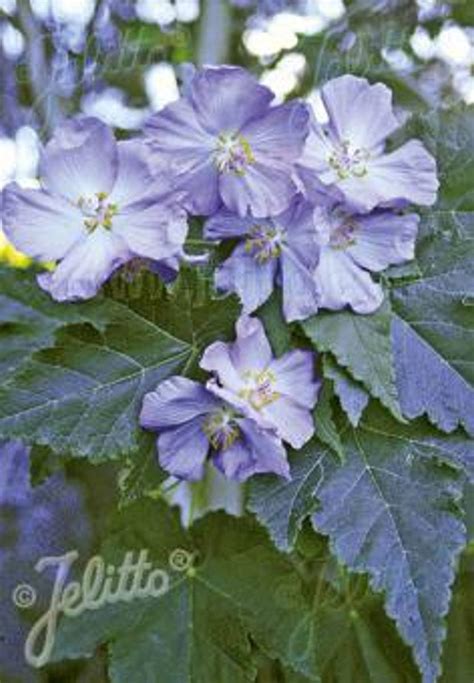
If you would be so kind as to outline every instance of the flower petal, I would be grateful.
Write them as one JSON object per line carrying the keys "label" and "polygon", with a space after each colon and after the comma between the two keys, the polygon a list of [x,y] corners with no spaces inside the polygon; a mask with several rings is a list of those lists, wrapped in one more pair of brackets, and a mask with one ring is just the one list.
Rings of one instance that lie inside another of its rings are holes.
{"label": "flower petal", "polygon": [[294,101],[286,104],[270,108],[264,116],[254,119],[242,129],[242,136],[248,140],[253,154],[257,161],[263,164],[273,158],[291,162],[295,161],[301,156],[306,138],[309,132],[310,113],[307,105],[301,102]]}
{"label": "flower petal", "polygon": [[272,351],[262,323],[258,318],[243,315],[237,320],[236,327],[236,340],[231,347],[231,357],[236,368],[241,376],[249,370],[258,370],[265,369],[272,359]]}
{"label": "flower petal", "polygon": [[[235,367],[233,358],[231,356],[231,345],[218,341],[210,345],[204,352],[200,362],[200,367],[209,372],[215,373],[218,377],[220,382],[233,391],[238,393],[242,388],[244,383]],[[208,383],[209,390],[212,390]]]}
{"label": "flower petal", "polygon": [[256,162],[247,166],[243,175],[239,175],[230,172],[220,175],[219,187],[222,199],[227,208],[243,217],[250,213],[257,218],[263,218],[281,213],[288,207],[297,192],[297,188],[291,176],[291,167],[277,160],[273,160],[267,164]]}
{"label": "flower petal", "polygon": [[204,475],[206,458],[209,450],[209,442],[202,428],[201,420],[198,418],[163,432],[159,436],[157,442],[160,466],[173,476],[190,481],[200,480]]}
{"label": "flower petal", "polygon": [[136,200],[145,194],[149,194],[150,190],[156,183],[150,167],[150,152],[148,147],[142,142],[135,140],[123,141],[118,143],[118,170],[117,175],[109,200],[117,204],[122,207]]}
{"label": "flower petal", "polygon": [[113,219],[113,232],[121,237],[135,255],[159,261],[182,253],[182,248],[187,236],[188,228],[185,211],[172,206],[167,206],[161,202],[160,197],[148,196],[137,202],[128,205],[117,215]]}
{"label": "flower petal", "polygon": [[99,192],[111,193],[117,173],[117,146],[111,129],[94,117],[80,117],[69,121],[59,127],[45,149],[40,164],[40,174],[43,184],[49,191],[63,196],[76,203],[80,197],[89,197]]}
{"label": "flower petal", "polygon": [[319,263],[314,276],[320,295],[320,307],[332,310],[341,310],[348,304],[355,312],[366,314],[374,312],[383,302],[383,292],[380,286],[372,281],[370,274],[359,267],[346,252],[328,247],[322,249]]}
{"label": "flower petal", "polygon": [[294,400],[285,396],[281,396],[278,400],[265,406],[260,412],[264,420],[274,428],[278,437],[289,443],[293,448],[298,449],[302,447],[313,435],[315,430],[312,414],[307,408],[297,404]]}
{"label": "flower petal", "polygon": [[5,188],[3,192],[3,229],[8,238],[17,249],[31,257],[42,261],[59,260],[67,253],[74,243],[82,238],[87,234],[83,222],[83,218],[80,210],[61,197],[52,195],[43,190],[23,189],[14,182]]}
{"label": "flower petal", "polygon": [[268,299],[273,291],[277,265],[277,261],[273,259],[260,263],[250,254],[245,251],[245,244],[237,245],[233,253],[220,267],[215,274],[215,285],[220,290],[228,292],[235,292],[239,297],[243,305],[243,312],[247,314],[252,313]]}
{"label": "flower petal", "polygon": [[312,409],[315,405],[320,385],[315,379],[315,370],[314,366],[315,356],[311,351],[295,350],[286,353],[278,359],[273,360],[268,369],[274,374],[275,380],[273,387],[276,391],[285,396],[290,398],[301,406]]}
{"label": "flower petal", "polygon": [[199,383],[180,376],[175,376],[160,383],[154,391],[147,393],[144,397],[139,419],[141,426],[147,429],[161,429],[179,425],[194,418],[205,414],[219,406],[220,402]]}
{"label": "flower petal", "polygon": [[291,322],[298,320],[303,320],[316,313],[320,304],[319,297],[319,292],[314,280],[313,273],[314,269],[309,270],[303,262],[289,248],[284,248],[282,254],[280,261],[281,265],[281,275],[283,294],[283,310],[286,321]]}
{"label": "flower petal", "polygon": [[241,217],[226,210],[222,210],[217,213],[207,220],[204,227],[204,235],[206,239],[213,240],[230,239],[246,235],[256,222],[255,218],[249,217]]}
{"label": "flower petal", "polygon": [[347,74],[330,81],[323,86],[321,93],[323,101],[330,118],[330,125],[341,142],[347,139],[353,146],[369,149],[374,149],[379,145],[400,126],[400,122],[393,113],[391,89],[381,83],[371,85],[366,79]]}
{"label": "flower petal", "polygon": [[109,278],[113,271],[130,259],[132,255],[121,238],[102,228],[98,228],[90,235],[82,239],[72,247],[53,272],[44,273],[38,276],[38,284],[57,301],[78,300],[93,298],[103,283]]}
{"label": "flower petal", "polygon": [[227,477],[241,482],[258,473],[274,473],[289,479],[290,477],[289,467],[286,456],[286,452],[280,440],[270,432],[259,429],[251,419],[241,419],[237,421],[242,432],[242,437],[236,441],[228,448],[220,452],[214,457],[213,462]]}
{"label": "flower petal", "polygon": [[420,217],[416,214],[397,215],[387,211],[382,211],[357,218],[358,227],[355,233],[355,243],[348,247],[347,251],[356,263],[370,271],[377,272],[392,264],[400,264],[413,259],[415,255],[415,243]]}
{"label": "flower petal", "polygon": [[274,97],[273,93],[267,88],[261,85],[248,71],[238,67],[230,66],[205,68],[197,73],[191,83],[189,94],[198,119],[205,129],[213,134],[224,132],[237,132],[252,118],[261,117]]}
{"label": "flower petal", "polygon": [[215,136],[208,133],[197,120],[195,111],[187,100],[182,99],[169,105],[150,119],[144,128],[148,143],[152,153],[153,165],[162,173],[164,169],[173,179],[176,189],[186,191],[188,196],[186,208],[193,213],[203,215],[210,215],[218,210],[220,203],[218,191],[218,172],[212,155],[217,143]]}

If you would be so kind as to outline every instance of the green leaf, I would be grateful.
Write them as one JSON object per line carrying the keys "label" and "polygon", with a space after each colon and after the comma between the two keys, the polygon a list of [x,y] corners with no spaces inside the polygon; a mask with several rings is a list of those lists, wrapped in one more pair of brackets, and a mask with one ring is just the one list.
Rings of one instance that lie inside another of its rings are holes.
{"label": "green leaf", "polygon": [[268,530],[273,541],[280,550],[287,552],[293,549],[299,531],[304,520],[316,509],[317,503],[315,493],[323,475],[322,463],[326,453],[325,448],[314,439],[301,450],[290,454],[291,480],[284,480],[272,475],[254,477],[249,484],[249,496],[247,507]]}
{"label": "green leaf", "polygon": [[[347,588],[346,595],[334,591],[332,596],[327,596],[328,603],[315,610],[314,619],[315,639],[318,643],[322,653],[321,672],[321,680],[336,683],[412,683],[418,680],[417,672],[406,649],[398,636],[394,627],[384,616],[379,604],[370,596],[357,596],[357,581],[352,579]],[[284,683],[308,683],[308,679],[286,669]]]}
{"label": "green leaf", "polygon": [[474,190],[472,180],[474,176],[474,161],[472,153],[474,146],[474,107],[462,106],[449,110],[432,110],[419,116],[413,116],[403,132],[405,137],[419,137],[436,158],[438,169],[438,174],[441,184],[437,208],[446,209],[457,212],[474,210]]}
{"label": "green leaf", "polygon": [[156,435],[143,432],[140,436],[140,444],[137,452],[131,457],[126,459],[118,473],[117,480],[120,498],[119,505],[126,506],[144,496],[161,496],[161,486],[168,475],[158,465],[156,446]]}
{"label": "green leaf", "polygon": [[462,494],[464,478],[449,462],[459,466],[459,459],[473,461],[473,443],[462,437],[443,437],[425,427],[401,427],[380,410],[372,410],[358,431],[349,432],[344,442],[347,460],[342,466],[333,457],[323,459],[324,476],[317,493],[322,508],[313,515],[315,529],[330,536],[332,547],[339,560],[355,571],[370,573],[373,589],[385,592],[386,612],[395,620],[402,636],[411,647],[425,683],[434,683],[438,677],[442,642],[445,636],[444,616],[448,612],[455,561],[465,542],[465,530],[457,504]]}
{"label": "green leaf", "polygon": [[1,383],[28,358],[37,350],[48,347],[53,343],[56,330],[68,323],[80,322],[84,320],[81,307],[56,303],[39,288],[31,271],[26,271],[0,266],[0,367]]}
{"label": "green leaf", "polygon": [[[55,347],[37,352],[0,390],[0,432],[3,437],[18,437],[29,443],[37,443],[50,446],[55,452],[87,457],[93,460],[116,457],[138,447],[138,415],[143,395],[168,376],[179,371],[190,357],[192,349],[187,343],[175,338],[123,306],[109,302],[106,306],[100,304],[87,306],[91,324],[64,328],[57,333]],[[104,327],[103,333],[97,332],[97,327]]]}
{"label": "green leaf", "polygon": [[348,311],[334,313],[321,312],[303,323],[303,329],[318,350],[324,352],[331,352],[337,360],[338,364],[347,369],[352,376],[363,384],[373,396],[379,399],[397,419],[403,420],[400,412],[394,375],[390,336],[391,312],[389,305],[386,301],[377,312],[371,315],[358,315]]}
{"label": "green leaf", "polygon": [[345,457],[338,430],[334,420],[332,401],[334,397],[334,393],[332,383],[324,382],[320,391],[314,412],[315,430],[316,436],[324,443],[334,450],[338,457],[343,461]]}
{"label": "green leaf", "polygon": [[450,612],[447,623],[448,629],[448,636],[444,647],[442,683],[468,683],[474,680],[474,649],[472,645],[472,635],[474,631],[474,613],[472,607],[474,603],[474,553],[472,549],[464,553],[460,566],[460,570],[457,578]]}
{"label": "green leaf", "polygon": [[427,237],[421,246],[421,259],[424,275],[419,281],[393,290],[392,296],[395,313],[392,330],[395,365],[401,407],[404,415],[414,418],[426,413],[432,423],[447,433],[462,425],[469,433],[474,434],[474,364],[472,360],[472,349],[474,345],[474,240],[471,235],[474,228],[474,212],[468,216],[433,212],[424,228]]}
{"label": "green leaf", "polygon": [[[211,683],[242,683],[255,680],[256,670],[252,659],[249,635],[268,654],[307,668],[314,667],[314,652],[308,649],[310,631],[300,578],[289,561],[274,550],[262,531],[248,521],[214,513],[197,523],[188,534],[180,526],[177,513],[159,502],[144,500],[118,512],[101,553],[108,565],[120,566],[126,552],[135,551],[135,560],[140,549],[148,549],[151,566],[167,571],[170,581],[168,590],[162,597],[144,597],[108,605],[72,618],[62,618],[54,652],[54,661],[90,656],[99,644],[108,643],[111,683],[128,683],[131,679],[145,683]],[[177,571],[174,559],[178,550],[184,550],[195,558],[195,565],[184,571]],[[318,680],[309,670],[310,680]]]}
{"label": "green leaf", "polygon": [[133,283],[135,294],[128,292],[123,304],[103,296],[81,305],[71,304],[70,309],[85,322],[56,329],[54,346],[38,351],[11,376],[0,391],[0,434],[3,438],[20,437],[26,442],[50,446],[54,452],[87,457],[94,461],[117,457],[137,450],[140,445],[141,431],[137,422],[143,395],[171,374],[192,370],[204,345],[209,341],[225,334],[230,325],[234,310],[227,300],[210,300],[208,287],[200,281],[198,274],[185,274],[168,294],[156,277],[148,274],[149,288],[139,281]]}
{"label": "green leaf", "polygon": [[258,313],[264,327],[274,353],[278,358],[291,348],[291,334],[289,325],[284,320],[282,309],[282,297],[280,292],[275,290],[269,300],[259,309]]}
{"label": "green leaf", "polygon": [[192,346],[195,352],[186,369],[186,374],[200,376],[203,372],[199,370],[197,353],[218,339],[228,340],[234,336],[234,325],[241,309],[236,296],[216,297],[211,279],[197,268],[183,267],[178,278],[171,286],[167,287],[149,270],[141,270],[129,281],[122,275],[110,283],[106,291],[109,296],[128,307],[157,326],[166,330],[174,336]]}
{"label": "green leaf", "polygon": [[347,415],[350,422],[355,428],[358,425],[364,410],[367,406],[369,401],[369,395],[360,383],[354,380],[349,373],[339,366],[330,354],[325,354],[323,358],[323,373],[325,377],[333,382],[334,390],[339,399],[340,405]]}

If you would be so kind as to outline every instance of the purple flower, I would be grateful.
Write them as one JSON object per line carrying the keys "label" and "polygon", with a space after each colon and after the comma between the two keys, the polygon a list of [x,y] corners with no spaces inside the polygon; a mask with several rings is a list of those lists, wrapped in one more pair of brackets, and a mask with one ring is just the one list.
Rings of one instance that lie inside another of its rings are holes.
{"label": "purple flower", "polygon": [[274,430],[278,436],[295,448],[300,448],[314,435],[314,425],[311,411],[316,402],[319,386],[314,379],[314,353],[300,350],[290,351],[277,359],[274,358],[262,324],[257,318],[242,316],[236,323],[237,340],[233,343],[215,342],[206,349],[200,364],[203,369],[214,373],[214,378],[208,382],[207,387],[212,393],[228,402],[263,428]]}
{"label": "purple flower", "polygon": [[272,94],[270,90],[262,86],[247,72],[240,67],[208,67],[196,73],[183,97],[152,117],[146,127],[150,147],[158,156],[158,161],[168,161],[168,169],[178,176],[177,182],[188,192],[191,210],[197,214],[209,215],[215,213],[222,203],[231,211],[243,217],[250,211],[256,217],[276,215],[288,207],[297,190],[292,178],[294,164],[301,154],[309,128],[309,113],[306,104],[297,102],[271,107]]}
{"label": "purple flower", "polygon": [[200,384],[183,377],[175,376],[161,383],[156,390],[145,395],[139,422],[144,428],[160,431],[157,442],[160,464],[165,470],[174,476],[191,481],[200,480],[204,474],[206,461],[210,455],[214,465],[228,478],[243,481],[255,474],[271,472],[290,479],[286,452],[279,438],[271,431],[260,428],[253,420],[241,414],[230,405],[217,397]]}
{"label": "purple flower", "polygon": [[177,205],[168,183],[163,177],[153,178],[149,170],[146,146],[135,142],[116,142],[110,129],[97,119],[85,117],[67,122],[58,129],[44,151],[40,171],[43,188],[39,190],[23,189],[14,183],[4,189],[3,221],[5,233],[17,249],[38,260],[59,262],[54,271],[38,275],[39,285],[59,301],[92,298],[114,270],[134,257],[142,257],[174,265],[177,258],[182,256],[187,231],[186,214]]}
{"label": "purple flower", "polygon": [[314,277],[320,296],[320,307],[338,311],[348,305],[356,312],[364,314],[373,313],[383,302],[383,289],[373,281],[368,271],[379,272],[392,264],[400,264],[414,258],[415,243],[419,219],[417,214],[397,215],[389,211],[376,211],[370,214],[351,215],[338,209],[330,209],[317,207],[314,215],[321,248],[319,263],[315,271]]}
{"label": "purple flower", "polygon": [[205,223],[205,236],[210,239],[241,238],[240,242],[231,255],[216,272],[215,279],[216,287],[224,291],[237,293],[243,305],[243,313],[252,313],[270,297],[276,282],[283,288],[283,311],[287,321],[302,320],[315,313],[318,306],[318,296],[313,273],[318,262],[319,254],[313,218],[313,206],[298,197],[287,210],[275,218],[257,219],[251,217],[241,218],[226,211],[219,212]]}
{"label": "purple flower", "polygon": [[418,140],[411,140],[391,153],[384,153],[385,141],[401,124],[393,112],[391,91],[383,84],[370,85],[366,79],[347,75],[329,81],[322,89],[321,93],[329,118],[328,125],[320,125],[314,121],[299,167],[299,173],[309,193],[322,184],[345,200],[354,210],[362,212],[370,211],[377,206],[401,206],[411,203],[430,206],[435,202],[438,185],[435,160]]}

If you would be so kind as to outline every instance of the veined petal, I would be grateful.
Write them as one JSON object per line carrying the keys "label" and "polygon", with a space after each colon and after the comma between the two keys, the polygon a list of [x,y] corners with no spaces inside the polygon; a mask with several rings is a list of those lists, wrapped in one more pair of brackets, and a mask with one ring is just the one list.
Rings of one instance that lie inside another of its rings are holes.
{"label": "veined petal", "polygon": [[224,210],[217,213],[207,220],[204,227],[204,235],[206,239],[213,240],[230,239],[246,235],[256,222],[254,218],[250,217],[241,217],[234,213]]}
{"label": "veined petal", "polygon": [[311,351],[295,350],[286,353],[278,359],[273,360],[268,369],[275,375],[274,389],[279,393],[290,398],[300,405],[308,409],[312,409],[315,405],[320,385],[315,379],[315,370],[314,366],[315,356]]}
{"label": "veined petal", "polygon": [[215,136],[206,131],[198,120],[194,108],[187,100],[183,98],[168,105],[161,111],[151,116],[145,125],[144,131],[147,137],[149,145],[152,151],[157,153],[159,159],[160,154],[174,159],[176,169],[184,160],[189,164],[190,159],[199,151],[211,152],[215,143]]}
{"label": "veined petal", "polygon": [[[151,189],[157,184],[150,167],[150,152],[148,147],[142,142],[135,140],[123,141],[118,143],[118,170],[116,179],[108,201],[118,204],[121,207],[137,200],[145,194],[149,194]],[[167,185],[162,192],[169,191],[169,187]]]}
{"label": "veined petal", "polygon": [[240,418],[237,422],[242,433],[242,437],[236,441],[228,448],[216,454],[213,460],[215,465],[229,478],[242,482],[255,474],[264,473],[274,473],[289,479],[290,475],[286,452],[280,439],[267,430],[260,429],[252,420]]}
{"label": "veined petal", "polygon": [[319,293],[313,277],[314,268],[309,269],[291,249],[284,247],[282,253],[280,261],[281,267],[281,281],[283,293],[283,310],[286,321],[291,322],[298,320],[303,320],[316,313],[320,304],[319,297]]}
{"label": "veined petal", "polygon": [[113,230],[115,234],[121,237],[135,255],[159,261],[181,253],[183,245],[186,239],[188,228],[185,212],[180,209],[166,206],[161,202],[159,196],[155,199],[152,195],[128,206],[113,218]]}
{"label": "veined petal", "polygon": [[206,131],[196,117],[196,113],[192,105],[183,98],[165,107],[161,112],[152,116],[144,128],[148,145],[152,153],[152,164],[161,174],[164,170],[172,178],[176,190],[184,190],[187,195],[185,206],[192,214],[209,215],[217,211],[220,205],[218,190],[218,172],[212,156],[218,142],[216,136]]}
{"label": "veined petal", "polygon": [[305,407],[298,404],[292,399],[282,395],[278,400],[265,406],[260,412],[263,418],[267,423],[271,423],[278,437],[289,443],[293,448],[298,449],[311,439],[315,431],[312,413]]}
{"label": "veined petal", "polygon": [[287,211],[282,214],[276,219],[278,223],[286,228],[285,235],[285,241],[289,248],[310,271],[316,267],[319,257],[319,247],[317,239],[317,232],[314,217],[314,206],[304,199],[299,195],[292,203]]}
{"label": "veined petal", "polygon": [[374,312],[383,303],[383,292],[380,286],[373,281],[369,273],[358,266],[347,252],[327,247],[322,249],[319,263],[313,275],[320,294],[320,307],[332,310],[341,310],[348,304],[355,312],[365,314]]}
{"label": "veined petal", "polygon": [[207,154],[196,158],[195,162],[189,170],[184,172],[176,178],[176,191],[182,190],[187,194],[182,206],[190,213],[194,215],[208,216],[214,214],[221,206],[221,202],[219,194],[219,181],[217,169],[211,156]]}
{"label": "veined petal", "polygon": [[3,190],[3,208],[2,215],[4,232],[15,248],[33,258],[42,261],[55,261],[61,259],[75,243],[87,234],[83,222],[83,218],[79,209],[60,196],[54,196],[44,190],[24,189],[13,182]]}
{"label": "veined petal", "polygon": [[198,72],[194,77],[191,83],[189,94],[198,119],[203,127],[211,133],[232,132],[238,132],[250,119],[260,117],[264,114],[274,97],[273,93],[267,88],[259,84],[257,80],[246,70],[235,66],[207,67]]}
{"label": "veined petal", "polygon": [[373,149],[377,147],[401,125],[393,113],[391,89],[381,83],[371,85],[366,79],[347,74],[330,81],[323,86],[321,93],[323,101],[330,118],[330,125],[339,139],[348,141],[355,146],[368,149]]}
{"label": "veined petal", "polygon": [[241,244],[237,246],[233,253],[218,269],[215,274],[215,286],[220,290],[228,292],[235,292],[239,297],[243,305],[243,312],[247,314],[252,313],[267,300],[273,291],[278,262],[274,258],[264,262],[259,262],[250,254],[246,252],[245,245]]}
{"label": "veined petal", "polygon": [[308,105],[296,101],[270,108],[265,115],[253,120],[242,129],[242,136],[248,140],[253,154],[259,163],[265,164],[265,159],[277,158],[287,161],[296,161],[302,154],[305,141],[309,132],[310,115]]}
{"label": "veined petal", "polygon": [[78,201],[80,197],[90,197],[99,192],[110,193],[116,179],[118,164],[116,141],[110,128],[96,118],[88,117],[81,117],[68,121],[59,127],[45,148],[40,164],[40,176],[45,187],[50,191],[63,196],[74,202]]}
{"label": "veined petal", "polygon": [[220,402],[199,383],[180,376],[175,376],[160,383],[155,390],[145,395],[139,419],[141,426],[147,429],[162,429],[176,426],[200,416],[204,415],[217,407]]}
{"label": "veined petal", "polygon": [[258,162],[247,165],[243,176],[232,173],[226,173],[220,176],[219,183],[220,193],[223,201],[227,208],[242,217],[246,216],[250,213],[256,218],[263,218],[281,213],[288,207],[297,192],[297,188],[291,176],[291,168],[279,161],[275,160],[267,164]]}
{"label": "veined petal", "polygon": [[190,481],[200,480],[203,476],[207,454],[209,450],[209,442],[202,428],[202,421],[198,418],[178,426],[174,427],[161,433],[157,442],[160,466],[173,476]]}
{"label": "veined petal", "polygon": [[357,264],[364,268],[374,272],[380,271],[392,264],[400,264],[413,259],[415,255],[415,243],[420,217],[416,214],[397,215],[387,211],[379,211],[366,216],[361,216],[356,219],[358,224],[354,236],[354,243],[347,248],[347,252]]}
{"label": "veined petal", "polygon": [[275,434],[268,430],[261,430],[256,423],[249,419],[243,419],[238,421],[239,426],[244,434],[248,444],[252,449],[253,456],[255,461],[254,469],[254,473],[273,473],[291,480],[286,451],[281,441]]}
{"label": "veined petal", "polygon": [[53,272],[47,272],[38,276],[38,284],[57,301],[78,300],[93,298],[103,283],[109,278],[113,271],[130,259],[132,255],[123,240],[118,236],[99,227],[90,235],[83,238],[73,246]]}
{"label": "veined petal", "polygon": [[242,482],[254,474],[254,462],[250,448],[242,438],[239,438],[226,449],[218,451],[212,459],[214,465],[223,475],[229,479]]}
{"label": "veined petal", "polygon": [[310,123],[310,128],[309,133],[306,139],[303,151],[298,163],[298,167],[301,166],[313,172],[318,175],[326,171],[329,167],[328,161],[333,149],[331,142],[325,133],[325,129],[314,119]]}
{"label": "veined petal", "polygon": [[272,352],[270,344],[266,336],[263,325],[258,318],[243,315],[237,320],[236,327],[236,340],[231,346],[231,358],[237,370],[241,376],[248,371],[266,369],[272,358]]}
{"label": "veined petal", "polygon": [[[233,391],[238,393],[243,387],[243,381],[235,367],[234,362],[230,350],[231,345],[218,341],[206,348],[200,362],[201,368],[218,376],[220,382]],[[212,391],[211,387],[207,387]]]}

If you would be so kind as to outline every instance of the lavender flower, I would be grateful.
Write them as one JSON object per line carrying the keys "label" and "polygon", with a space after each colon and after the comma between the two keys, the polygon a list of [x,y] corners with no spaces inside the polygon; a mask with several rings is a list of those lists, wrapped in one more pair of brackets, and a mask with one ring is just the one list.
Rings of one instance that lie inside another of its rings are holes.
{"label": "lavender flower", "polygon": [[430,206],[435,202],[438,185],[435,160],[418,140],[412,140],[390,153],[384,153],[385,140],[401,125],[393,113],[391,91],[383,84],[370,85],[366,79],[346,75],[330,81],[323,87],[321,93],[329,118],[328,125],[320,125],[314,121],[299,168],[300,176],[310,194],[315,184],[318,189],[321,183],[357,211],[366,212],[378,206],[401,206],[411,203]]}
{"label": "lavender flower", "polygon": [[243,415],[231,405],[217,397],[200,384],[183,377],[175,376],[161,383],[156,390],[145,395],[139,423],[145,428],[160,431],[157,442],[160,465],[173,476],[192,481],[201,479],[204,475],[206,461],[210,455],[213,464],[227,477],[239,481],[244,481],[254,474],[271,472],[289,479],[289,469],[285,450],[279,438],[271,431],[260,428],[253,420]]}
{"label": "lavender flower", "polygon": [[203,369],[214,373],[214,378],[208,382],[207,387],[212,393],[228,402],[263,428],[275,430],[277,436],[296,448],[300,448],[314,435],[314,425],[311,411],[316,402],[319,387],[314,378],[314,353],[298,350],[288,352],[278,359],[274,358],[262,324],[257,318],[242,316],[236,323],[237,340],[233,343],[215,342],[206,349],[200,364]]}
{"label": "lavender flower", "polygon": [[313,275],[319,256],[319,251],[313,219],[313,206],[298,197],[287,210],[275,218],[257,219],[251,217],[241,218],[226,211],[219,212],[205,223],[205,236],[210,239],[242,238],[240,242],[231,255],[215,273],[215,287],[224,291],[237,293],[242,302],[244,313],[252,313],[268,299],[276,283],[282,286],[284,315],[287,321],[302,320],[315,313],[318,306],[318,295]]}
{"label": "lavender flower", "polygon": [[309,114],[306,105],[296,102],[270,107],[273,96],[270,90],[262,86],[247,72],[240,67],[208,67],[196,73],[184,97],[153,116],[145,128],[150,147],[157,155],[160,163],[164,159],[190,197],[190,209],[197,214],[210,215],[216,212],[222,202],[232,212],[244,217],[250,211],[256,218],[279,214],[288,207],[297,190],[292,177],[295,162],[300,156],[308,132]]}
{"label": "lavender flower", "polygon": [[64,123],[47,145],[41,161],[40,172],[43,188],[39,190],[23,189],[13,182],[4,189],[3,225],[6,235],[17,249],[38,260],[59,262],[54,271],[39,274],[38,283],[58,301],[92,298],[114,270],[134,257],[142,257],[173,264],[182,254],[187,231],[186,214],[177,204],[178,197],[174,196],[165,177],[153,178],[149,171],[146,146],[136,142],[116,142],[110,129],[97,119],[86,117]]}
{"label": "lavender flower", "polygon": [[314,217],[321,249],[319,262],[314,275],[315,281],[320,297],[320,307],[337,310],[349,305],[355,312],[366,314],[374,312],[383,302],[383,289],[373,281],[368,271],[379,272],[392,264],[400,264],[414,258],[415,243],[419,219],[417,214],[397,215],[388,211],[376,211],[370,214],[353,215],[336,208],[330,209],[318,207],[315,211]]}

